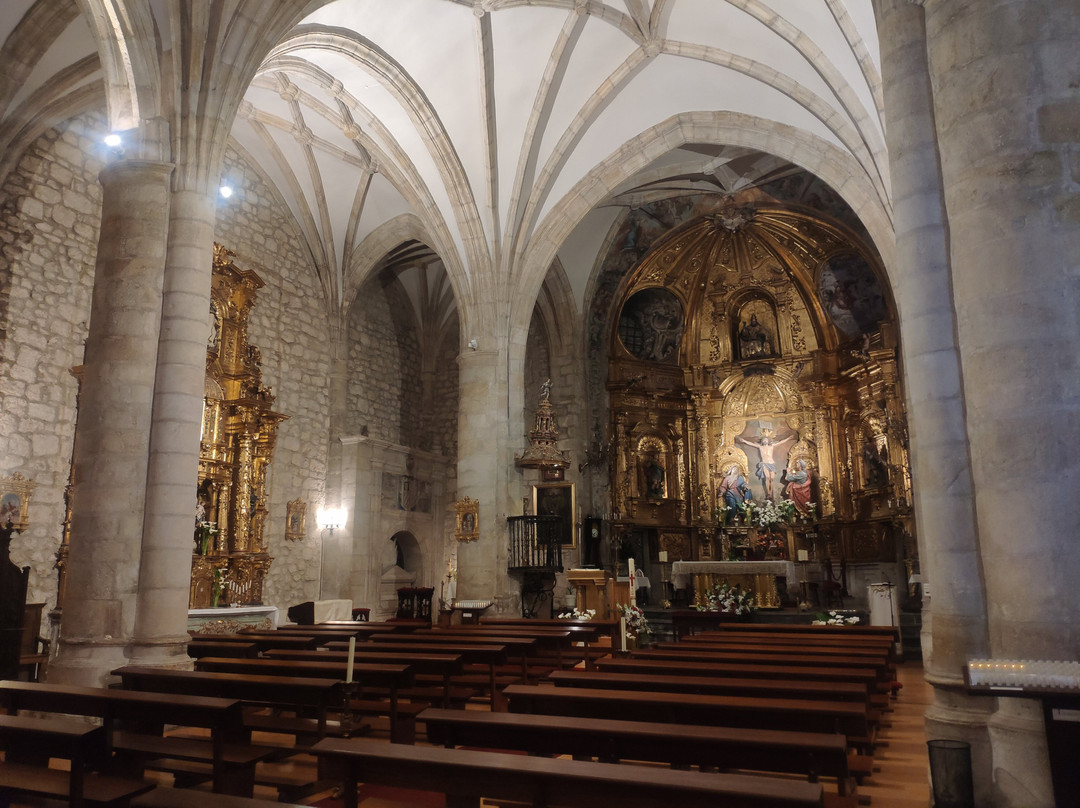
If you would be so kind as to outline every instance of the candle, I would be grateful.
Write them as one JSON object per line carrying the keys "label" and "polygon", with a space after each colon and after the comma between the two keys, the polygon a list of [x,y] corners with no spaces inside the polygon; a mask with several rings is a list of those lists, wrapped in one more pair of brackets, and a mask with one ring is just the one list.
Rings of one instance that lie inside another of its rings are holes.
{"label": "candle", "polygon": [[635,562],[633,558],[628,559],[628,573],[630,594],[629,597],[631,606],[636,606],[636,577]]}
{"label": "candle", "polygon": [[658,552],[658,559],[660,563],[668,563],[668,552],[663,550]]}
{"label": "candle", "polygon": [[355,649],[356,638],[354,636],[349,639],[349,647],[346,674],[346,682],[350,684],[353,680]]}
{"label": "candle", "polygon": [[625,653],[627,649],[626,638],[626,621],[625,616],[621,616],[619,621],[620,639],[620,650]]}

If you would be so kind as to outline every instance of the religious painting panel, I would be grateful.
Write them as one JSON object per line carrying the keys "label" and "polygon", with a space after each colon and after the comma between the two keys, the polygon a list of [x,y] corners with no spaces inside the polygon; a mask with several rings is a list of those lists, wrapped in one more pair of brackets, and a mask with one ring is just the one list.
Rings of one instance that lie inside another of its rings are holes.
{"label": "religious painting panel", "polygon": [[456,525],[455,538],[460,542],[478,541],[479,537],[478,501],[473,500],[469,497],[465,497],[456,503]]}
{"label": "religious painting panel", "polygon": [[830,257],[818,270],[818,292],[825,309],[836,328],[850,338],[874,332],[886,316],[886,302],[876,275],[867,261],[856,253],[843,253]]}
{"label": "religious painting panel", "polygon": [[683,309],[679,299],[671,292],[662,288],[648,288],[635,293],[624,304],[618,323],[618,334],[624,348],[633,356],[644,361],[668,363],[677,362],[685,324]]}
{"label": "religious painting panel", "polygon": [[303,540],[306,536],[306,504],[301,498],[287,502],[285,540]]}
{"label": "religious painting panel", "polygon": [[573,547],[575,543],[575,512],[576,506],[574,484],[565,482],[539,485],[533,487],[533,509],[536,516],[558,516],[561,524],[560,532],[562,537],[561,544],[565,547]]}
{"label": "religious painting panel", "polygon": [[0,480],[0,526],[6,526],[10,523],[15,531],[23,531],[29,526],[28,511],[31,494],[36,486],[36,482],[28,479],[18,471]]}
{"label": "religious painting panel", "polygon": [[780,500],[782,492],[782,472],[787,468],[789,451],[800,436],[784,420],[762,419],[749,419],[741,434],[735,436],[735,443],[744,447],[753,470],[752,475],[747,481],[754,500]]}

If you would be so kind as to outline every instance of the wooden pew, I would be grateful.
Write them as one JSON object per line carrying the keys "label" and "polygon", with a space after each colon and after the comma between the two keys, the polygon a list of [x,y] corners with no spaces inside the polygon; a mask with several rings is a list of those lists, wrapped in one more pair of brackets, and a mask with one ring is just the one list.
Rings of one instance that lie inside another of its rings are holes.
{"label": "wooden pew", "polygon": [[[462,658],[463,672],[451,675],[451,686],[487,691],[492,700],[492,708],[506,706],[499,703],[500,685],[512,683],[499,676],[499,669],[508,663],[509,653],[504,644],[437,642],[421,638],[414,642],[403,642],[399,640],[390,642],[370,641],[357,644],[355,650],[356,658],[366,658],[367,654],[401,653],[414,654],[451,654]],[[347,651],[347,643],[334,642],[326,645],[327,650],[338,652]],[[516,675],[513,681],[521,681]]]}
{"label": "wooden pew", "polygon": [[[609,636],[610,632],[602,621],[546,621],[522,619],[512,623],[504,623],[439,627],[434,631],[454,632],[467,636],[476,634],[522,636],[533,636],[542,639],[537,651],[537,657],[549,657],[558,668],[572,667],[584,660],[588,666],[596,654],[592,650],[593,645],[603,636]],[[566,631],[571,635],[565,641],[551,642],[552,637],[561,636]]]}
{"label": "wooden pew", "polygon": [[661,762],[678,768],[693,765],[702,768],[738,769],[799,774],[814,783],[821,776],[837,778],[839,795],[847,795],[850,785],[849,755],[843,736],[833,734],[657,723],[628,720],[586,719],[575,717],[451,710],[430,708],[422,713],[419,720],[425,723],[428,741],[448,747],[469,746],[523,751],[540,756],[572,755],[577,759],[598,757],[601,762],[615,763],[626,760]]}
{"label": "wooden pew", "polygon": [[[265,658],[253,659],[203,658],[196,661],[196,671],[241,674],[252,674],[276,677],[302,677],[331,679],[341,683],[348,697],[348,709],[353,712],[388,715],[390,720],[390,736],[393,743],[413,743],[415,739],[415,715],[428,704],[402,704],[399,698],[400,691],[413,685],[415,675],[410,665],[357,662],[353,667],[354,682],[345,684],[347,661],[325,660],[320,661]],[[363,698],[366,689],[388,691],[388,700]]]}
{"label": "wooden pew", "polygon": [[607,690],[599,688],[573,688],[550,685],[512,685],[503,690],[512,712],[553,715],[570,715],[586,718],[614,719],[623,718],[662,723],[706,724],[720,726],[835,733],[843,734],[851,747],[870,748],[872,741],[870,723],[865,705],[848,702],[691,694],[687,693]]}
{"label": "wooden pew", "polygon": [[323,638],[310,635],[296,635],[286,632],[267,631],[246,633],[211,635],[195,635],[199,640],[210,637],[216,642],[228,642],[254,644],[260,652],[273,648],[313,649],[322,644]]}
{"label": "wooden pew", "polygon": [[[0,715],[0,747],[5,753],[5,759],[0,765],[0,794],[28,794],[67,801],[74,808],[82,808],[85,804],[126,806],[132,798],[153,788],[153,784],[143,782],[141,778],[124,778],[91,771],[103,767],[108,761],[110,751],[107,727],[90,727],[84,722],[67,719],[6,715]],[[69,761],[69,771],[49,768],[50,757]]]}
{"label": "wooden pew", "polygon": [[[449,707],[451,702],[464,701],[477,692],[473,689],[453,688],[452,677],[463,673],[464,665],[461,654],[393,652],[375,652],[362,650],[360,654],[354,654],[355,661],[365,663],[408,664],[415,674],[417,686],[429,679],[436,680],[441,690],[439,700],[442,707]],[[335,662],[341,664],[347,663],[348,651],[312,650],[271,650],[264,653],[265,658],[282,660]],[[418,697],[430,700],[430,692],[422,688],[414,688]]]}
{"label": "wooden pew", "polygon": [[210,793],[202,791],[194,792],[188,789],[159,786],[137,797],[131,801],[131,808],[191,808],[195,806],[199,808],[306,808],[299,804],[290,804],[275,800],[260,799]]}
{"label": "wooden pew", "polygon": [[112,671],[113,675],[120,676],[124,689],[131,691],[228,698],[262,707],[268,705],[295,711],[298,717],[309,711],[315,712],[313,720],[299,720],[287,726],[285,721],[278,721],[273,725],[258,720],[249,711],[242,714],[242,724],[248,729],[287,731],[296,734],[311,734],[321,738],[327,731],[329,710],[339,711],[344,708],[344,687],[342,682],[329,679],[173,670],[138,666],[126,666]]}
{"label": "wooden pew", "polygon": [[795,666],[842,669],[860,669],[872,671],[879,682],[888,682],[893,679],[886,662],[871,658],[827,655],[823,656],[793,652],[784,654],[729,651],[715,651],[692,649],[680,650],[681,643],[661,643],[654,646],[632,652],[631,657],[643,659],[662,659],[695,662],[727,663],[765,666],[769,665],[785,667]]}
{"label": "wooden pew", "polygon": [[890,663],[894,664],[899,661],[895,643],[884,637],[864,636],[847,637],[839,635],[806,635],[774,633],[745,633],[703,632],[691,636],[689,641],[698,644],[706,643],[742,647],[765,644],[772,646],[794,648],[841,649],[845,652],[857,649],[868,651],[872,649],[885,654]]}
{"label": "wooden pew", "polygon": [[789,698],[831,701],[848,701],[870,707],[866,686],[857,683],[841,682],[802,681],[794,679],[767,679],[666,675],[579,670],[553,671],[545,680],[557,686],[586,687],[621,690],[644,690],[658,692],[678,692],[708,695],[737,695],[770,698]]}
{"label": "wooden pew", "polygon": [[[245,796],[252,795],[255,765],[270,756],[274,750],[250,745],[243,724],[242,704],[236,699],[190,695],[165,697],[157,693],[139,693],[117,689],[7,681],[0,683],[0,703],[11,714],[26,711],[91,716],[102,719],[109,751],[115,753],[121,770],[141,775],[145,762],[167,758],[185,761],[202,766],[203,779],[212,779],[214,791]],[[211,731],[209,740],[195,741],[162,736],[165,724],[202,728]]]}
{"label": "wooden pew", "polygon": [[822,668],[806,666],[755,665],[735,663],[695,662],[680,659],[646,658],[636,654],[632,657],[604,657],[596,661],[597,669],[603,671],[668,675],[752,678],[759,679],[788,679],[795,678],[806,681],[837,682],[855,682],[863,685],[872,696],[882,691],[887,685],[879,682],[875,671],[871,669]]}
{"label": "wooden pew", "polygon": [[793,655],[823,659],[838,657],[872,662],[881,679],[895,680],[896,671],[891,652],[885,648],[820,647],[812,644],[807,644],[795,646],[779,645],[767,642],[751,644],[731,643],[719,640],[707,641],[699,641],[695,638],[674,643],[661,642],[649,647],[659,650],[700,651],[708,653],[723,653],[762,656],[767,655],[789,658]]}
{"label": "wooden pew", "polygon": [[345,808],[357,808],[357,782],[415,788],[419,785],[447,795],[447,808],[477,808],[482,798],[571,808],[617,805],[621,808],[714,808],[725,805],[759,808],[781,808],[824,805],[821,784],[744,775],[703,773],[634,766],[432,747],[402,747],[364,739],[323,739],[310,750],[341,776]]}
{"label": "wooden pew", "polygon": [[189,657],[196,659],[207,656],[242,658],[255,658],[259,655],[258,647],[253,643],[203,641],[194,639],[188,642],[187,651]]}
{"label": "wooden pew", "polygon": [[874,626],[866,624],[828,625],[765,623],[754,622],[750,623],[724,622],[717,625],[714,631],[736,633],[750,632],[804,634],[808,636],[833,635],[852,637],[865,636],[886,637],[895,642],[899,640],[899,628],[892,626]]}
{"label": "wooden pew", "polygon": [[787,644],[764,640],[758,642],[732,641],[721,638],[700,639],[696,634],[692,639],[673,643],[659,643],[660,647],[677,647],[683,649],[690,649],[744,653],[769,653],[782,655],[794,653],[819,656],[834,656],[838,655],[879,660],[888,667],[893,667],[890,647],[871,647],[843,645],[819,645],[812,641],[794,644]]}

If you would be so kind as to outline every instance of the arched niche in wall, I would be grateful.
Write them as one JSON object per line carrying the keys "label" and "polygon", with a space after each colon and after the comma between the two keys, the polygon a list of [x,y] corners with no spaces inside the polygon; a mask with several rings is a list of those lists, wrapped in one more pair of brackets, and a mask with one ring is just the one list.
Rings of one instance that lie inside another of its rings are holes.
{"label": "arched niche in wall", "polygon": [[653,287],[640,290],[629,297],[623,305],[618,322],[618,336],[623,348],[632,356],[643,361],[673,364],[678,361],[685,321],[683,307],[677,296],[665,288]]}

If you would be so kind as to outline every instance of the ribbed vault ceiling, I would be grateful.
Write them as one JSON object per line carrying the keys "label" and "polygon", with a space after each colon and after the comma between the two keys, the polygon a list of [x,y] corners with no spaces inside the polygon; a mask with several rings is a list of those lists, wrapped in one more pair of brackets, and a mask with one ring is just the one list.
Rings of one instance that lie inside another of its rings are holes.
{"label": "ribbed vault ceiling", "polygon": [[[617,206],[635,206],[669,195],[693,192],[729,193],[802,168],[784,153],[838,155],[887,221],[889,205],[876,34],[869,0],[335,0],[315,9],[272,50],[246,94],[231,135],[272,181],[295,217],[330,293],[340,297],[374,266],[366,246],[405,219],[419,222],[424,241],[440,256],[460,292],[484,276],[510,279],[533,250],[556,249],[579,307],[599,247]],[[18,75],[19,85],[0,95],[3,132],[10,134],[27,114],[26,99],[63,96],[87,82],[101,82],[90,29],[69,1],[6,0],[0,9],[0,34],[10,55],[29,34],[19,23],[49,7],[67,21],[53,24],[46,45]],[[573,214],[575,200],[588,194],[594,214]],[[559,245],[542,245],[548,233],[562,233]],[[633,164],[649,143],[648,160]]]}

